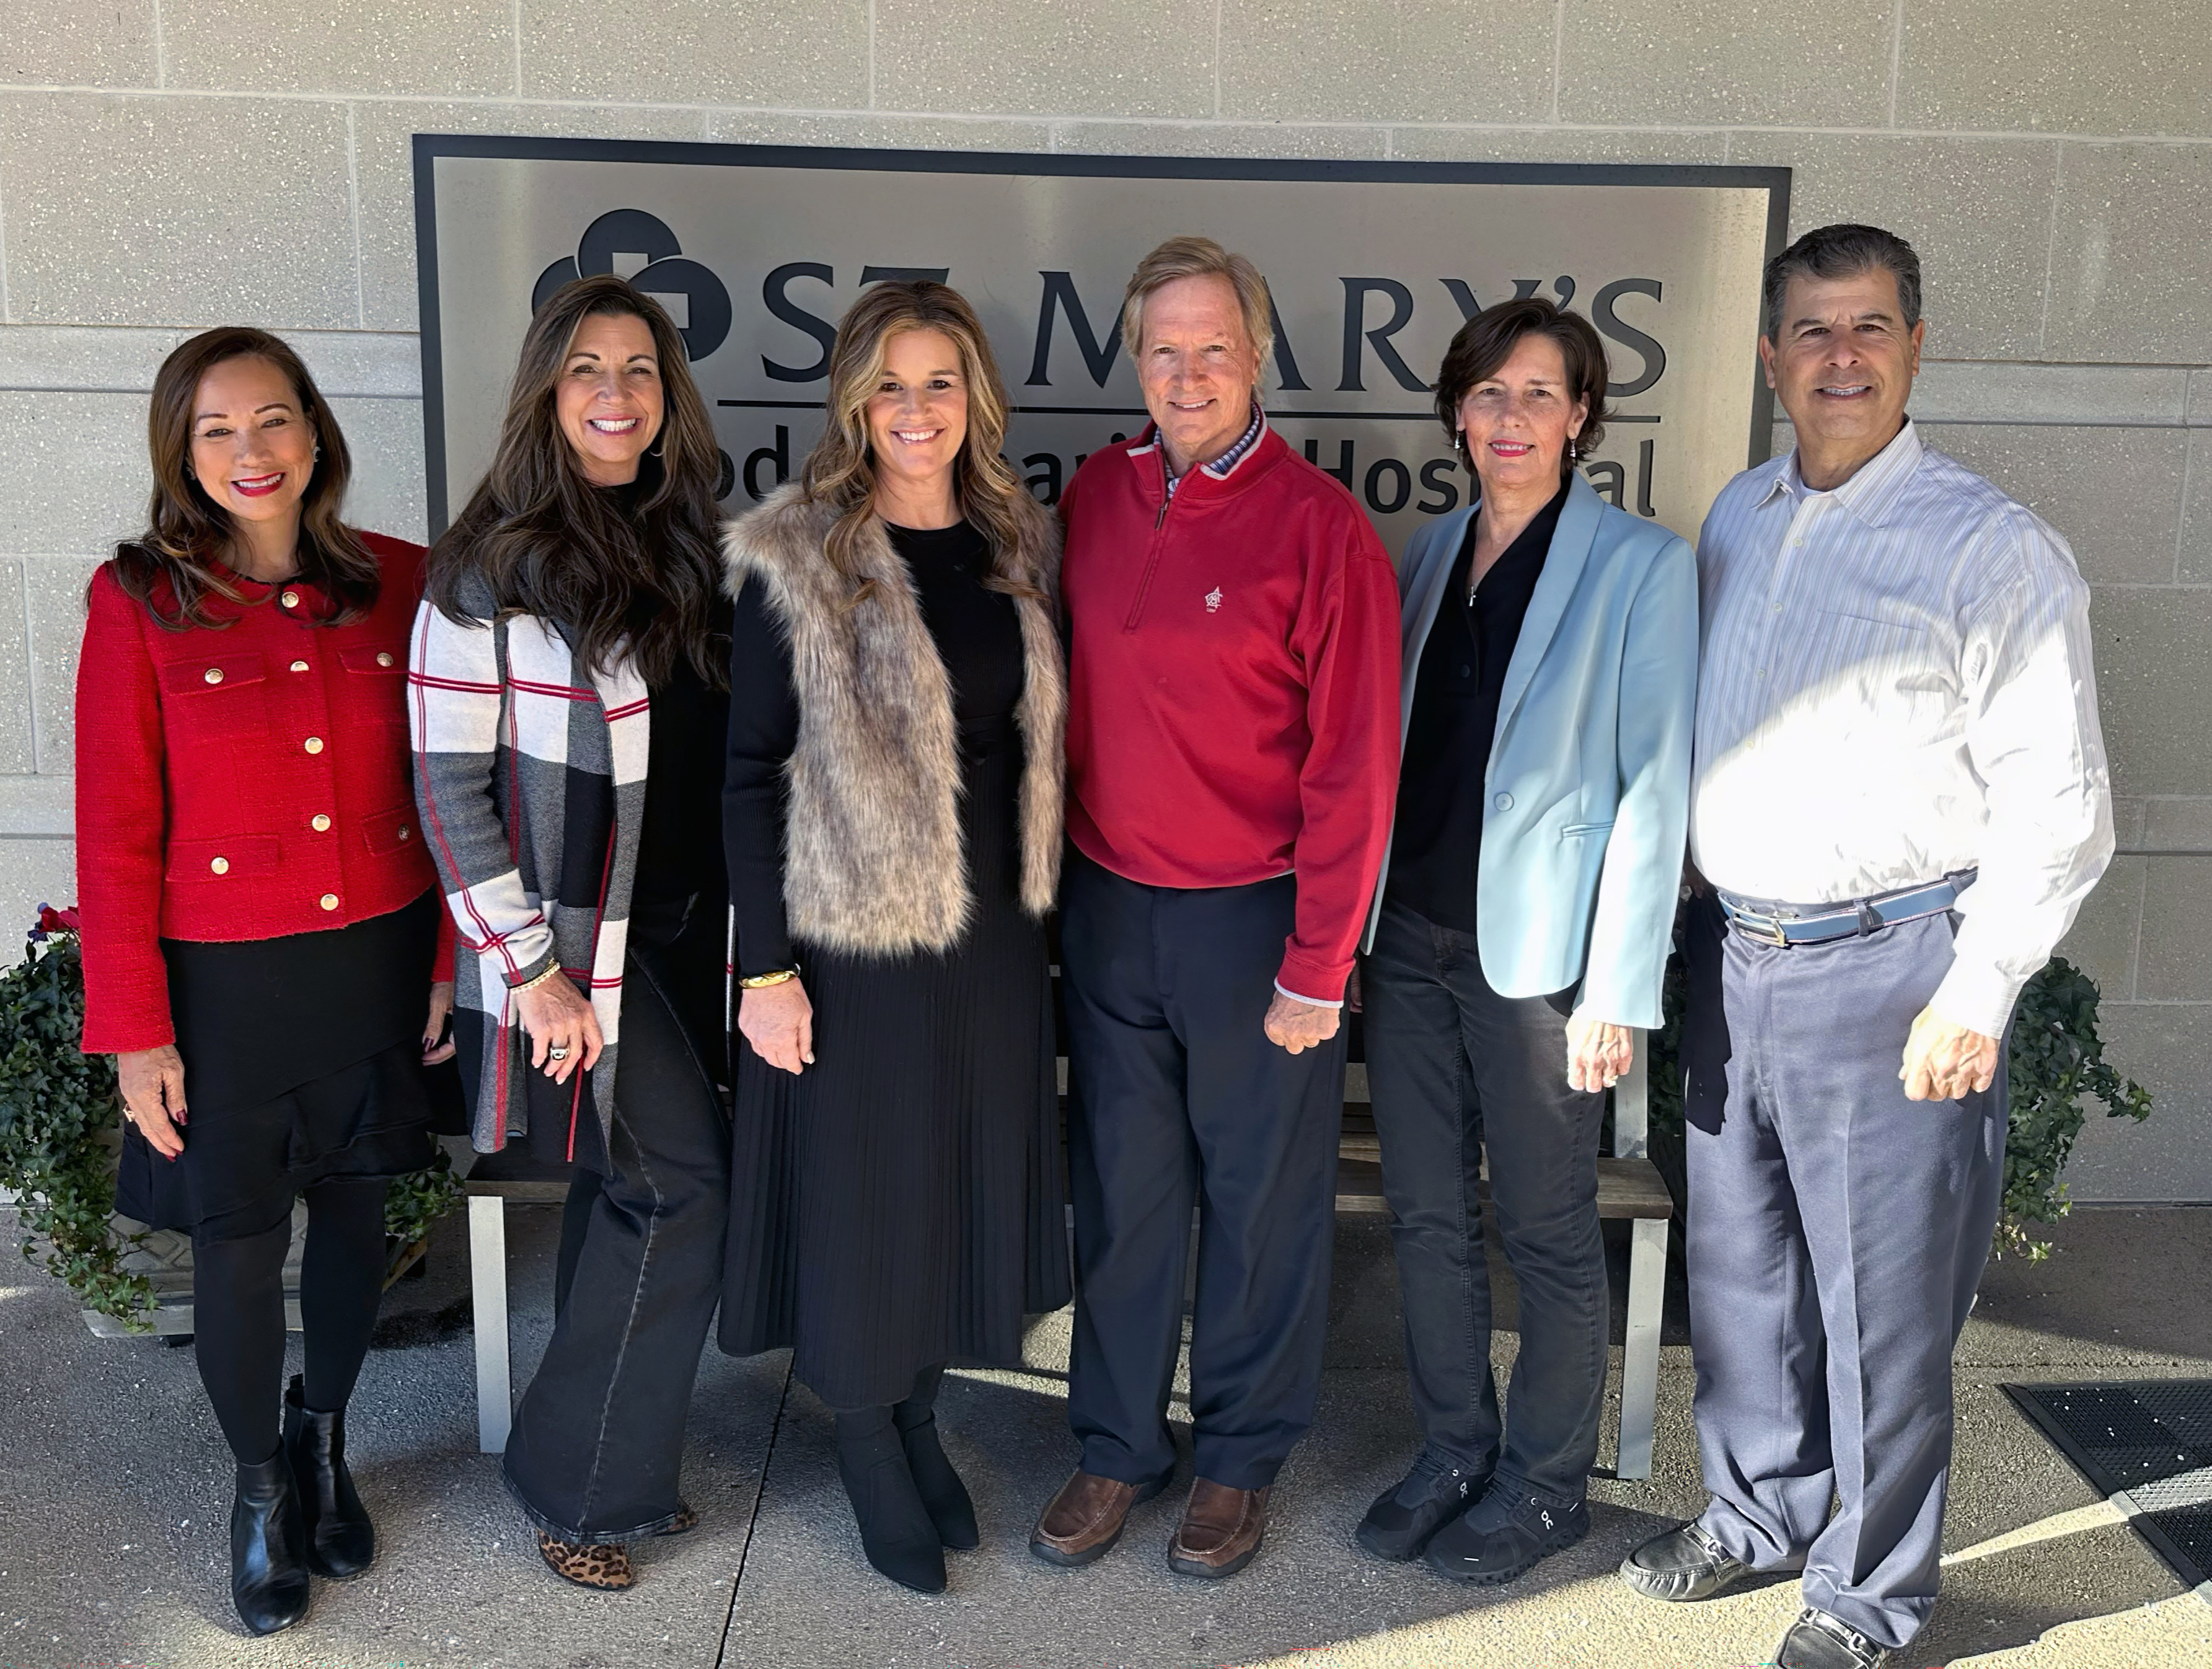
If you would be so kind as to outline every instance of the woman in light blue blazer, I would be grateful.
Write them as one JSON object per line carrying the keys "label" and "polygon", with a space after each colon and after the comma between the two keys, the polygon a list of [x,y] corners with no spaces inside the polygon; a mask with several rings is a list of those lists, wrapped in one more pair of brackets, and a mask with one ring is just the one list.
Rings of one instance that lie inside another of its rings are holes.
{"label": "woman in light blue blazer", "polygon": [[[1588,1532],[1584,1484],[1595,1457],[1607,1354],[1608,1285],[1596,1207],[1596,1158],[1605,1089],[1631,1065],[1632,1028],[1656,1028],[1685,845],[1698,650],[1695,556],[1683,539],[1605,502],[1574,467],[1601,436],[1607,373],[1602,343],[1587,320],[1531,297],[1488,308],[1466,322],[1446,354],[1436,387],[1437,413],[1480,483],[1476,504],[1421,529],[1402,562],[1404,751],[1395,822],[1363,962],[1366,1055],[1401,1281],[1413,1392],[1425,1445],[1405,1479],[1374,1502],[1357,1533],[1369,1551],[1477,1584],[1508,1581]],[[1499,1229],[1518,1283],[1521,1344],[1504,1421],[1490,1368],[1490,1301],[1477,1190],[1485,1147]]]}

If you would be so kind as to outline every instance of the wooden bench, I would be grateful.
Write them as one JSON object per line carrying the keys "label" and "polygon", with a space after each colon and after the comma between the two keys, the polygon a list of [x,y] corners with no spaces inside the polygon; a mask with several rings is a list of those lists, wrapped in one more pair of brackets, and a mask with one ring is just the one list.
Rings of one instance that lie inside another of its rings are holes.
{"label": "wooden bench", "polygon": [[[1614,1156],[1599,1159],[1599,1217],[1633,1221],[1616,1476],[1623,1479],[1646,1479],[1650,1471],[1671,1195],[1648,1157],[1645,1037],[1638,1033],[1635,1064],[1614,1090]],[[463,1184],[468,1195],[480,1449],[488,1454],[502,1452],[513,1422],[505,1213],[507,1204],[560,1205],[568,1191],[567,1171],[549,1174],[534,1166],[519,1144],[496,1155],[480,1156]],[[1346,1120],[1340,1151],[1337,1211],[1348,1215],[1388,1215],[1364,1067],[1355,1064],[1347,1072]]]}

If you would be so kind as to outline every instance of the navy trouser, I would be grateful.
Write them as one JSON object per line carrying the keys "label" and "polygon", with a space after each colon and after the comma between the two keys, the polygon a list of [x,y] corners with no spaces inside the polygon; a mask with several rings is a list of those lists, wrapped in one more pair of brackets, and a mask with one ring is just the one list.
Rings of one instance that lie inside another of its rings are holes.
{"label": "navy trouser", "polygon": [[[1363,976],[1367,1063],[1399,1277],[1413,1398],[1429,1452],[1472,1473],[1490,1472],[1565,1502],[1580,1502],[1597,1451],[1607,1360],[1609,1284],[1597,1207],[1596,1157],[1605,1098],[1569,1088],[1565,1036],[1569,995],[1513,999],[1498,995],[1484,976],[1475,936],[1444,927],[1396,901],[1386,901]],[[1491,1295],[1478,1188],[1486,1147],[1501,1238],[1518,1286],[1521,1347],[1511,1374],[1510,1428],[1502,1423],[1491,1363]]]}
{"label": "navy trouser", "polygon": [[1856,938],[1788,949],[1758,944],[1723,925],[1717,905],[1699,905],[1693,916],[1685,1042],[1690,1302],[1697,1374],[1696,1419],[1705,1482],[1712,1498],[1701,1522],[1729,1553],[1761,1570],[1804,1567],[1804,1600],[1893,1648],[1906,1645],[1927,1621],[1936,1596],[1953,1435],[1952,1353],[1983,1271],[2001,1200],[2006,1127],[2003,1057],[1990,1091],[1947,1102],[1910,1102],[1897,1073],[1910,1028],[1953,963],[1954,919],[1941,913]]}
{"label": "navy trouser", "polygon": [[1070,851],[1060,934],[1070,1035],[1070,1160],[1078,1281],[1069,1405],[1085,1472],[1135,1484],[1166,1477],[1176,1461],[1165,1419],[1181,1338],[1192,1205],[1202,1206],[1189,1384],[1198,1475],[1231,1489],[1267,1486],[1314,1416],[1326,1325],[1346,1036],[1293,1056],[1266,1038],[1262,1024],[1295,911],[1294,877],[1224,889],[1177,889],[1131,883]]}

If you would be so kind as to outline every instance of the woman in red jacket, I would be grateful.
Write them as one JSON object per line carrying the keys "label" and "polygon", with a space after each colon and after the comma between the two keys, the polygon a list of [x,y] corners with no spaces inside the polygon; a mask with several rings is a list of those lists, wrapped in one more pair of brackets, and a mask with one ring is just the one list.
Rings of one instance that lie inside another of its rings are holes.
{"label": "woman in red jacket", "polygon": [[[151,398],[151,525],[94,574],[78,679],[77,830],[87,1001],[83,1049],[116,1054],[127,1125],[117,1204],[126,1217],[193,1235],[196,1356],[216,1416],[239,1464],[231,1526],[233,1598],[249,1630],[272,1633],[305,1614],[310,1575],[356,1576],[374,1558],[374,1530],[344,1468],[343,1413],[368,1346],[383,1281],[386,1182],[433,1156],[422,1065],[449,1053],[450,938],[412,804],[404,688],[422,550],[342,525],[349,454],[333,417],[293,350],[265,331],[220,328],[185,342],[161,367]],[[282,1278],[295,1198],[305,1196],[309,1222],[301,1285],[306,1371],[283,1391],[285,1319]]]}

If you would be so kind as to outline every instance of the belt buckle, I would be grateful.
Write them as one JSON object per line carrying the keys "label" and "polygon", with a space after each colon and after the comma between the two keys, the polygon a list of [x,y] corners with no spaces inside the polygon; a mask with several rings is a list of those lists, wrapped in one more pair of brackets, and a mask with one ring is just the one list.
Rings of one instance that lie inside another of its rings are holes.
{"label": "belt buckle", "polygon": [[1735,928],[1754,942],[1779,948],[1787,948],[1789,944],[1779,918],[1744,912],[1731,914],[1731,922]]}

